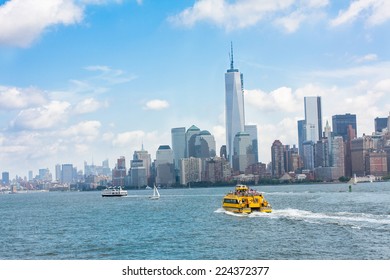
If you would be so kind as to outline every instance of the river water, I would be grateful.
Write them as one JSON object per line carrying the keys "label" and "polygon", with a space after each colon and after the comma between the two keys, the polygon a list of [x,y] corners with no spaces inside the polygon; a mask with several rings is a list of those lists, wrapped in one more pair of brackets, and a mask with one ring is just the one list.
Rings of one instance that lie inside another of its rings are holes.
{"label": "river water", "polygon": [[0,195],[0,260],[77,260],[81,259],[98,260],[114,259],[119,260],[184,260],[203,259],[207,260],[262,259],[278,260],[291,259],[297,260],[390,259],[390,183],[361,183],[353,186],[350,193],[346,184],[285,185],[281,186],[257,186],[251,187],[262,192],[273,207],[273,214],[257,213],[244,217],[225,212],[221,207],[222,197],[235,187],[176,189],[160,189],[160,200],[150,200],[151,190],[129,191],[128,197],[114,198],[102,198],[100,192],[67,192],[23,193]]}

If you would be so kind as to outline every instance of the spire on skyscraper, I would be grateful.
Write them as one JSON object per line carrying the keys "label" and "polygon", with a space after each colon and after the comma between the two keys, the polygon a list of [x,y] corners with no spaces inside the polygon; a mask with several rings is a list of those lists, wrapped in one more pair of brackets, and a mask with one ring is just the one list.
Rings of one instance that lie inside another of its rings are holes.
{"label": "spire on skyscraper", "polygon": [[230,69],[233,70],[234,68],[234,64],[233,49],[233,45],[231,41],[231,46],[230,61]]}

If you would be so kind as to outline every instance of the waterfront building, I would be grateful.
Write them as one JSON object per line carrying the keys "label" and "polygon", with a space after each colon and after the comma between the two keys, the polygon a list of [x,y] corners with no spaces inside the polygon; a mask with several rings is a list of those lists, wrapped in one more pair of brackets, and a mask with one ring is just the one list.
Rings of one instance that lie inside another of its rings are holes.
{"label": "waterfront building", "polygon": [[294,172],[301,167],[300,162],[300,158],[298,153],[298,149],[294,144],[292,148],[288,145],[285,145],[284,148],[284,160],[285,172]]}
{"label": "waterfront building", "polygon": [[174,157],[173,152],[169,145],[160,145],[156,153],[155,167],[156,171],[156,184],[158,185],[169,186],[175,183],[176,182],[175,177],[174,161]]}
{"label": "waterfront building", "polygon": [[234,144],[234,139],[236,134],[244,131],[245,120],[244,109],[243,81],[243,75],[238,71],[240,70],[234,68],[233,47],[231,47],[230,62],[230,67],[225,74],[225,111],[226,133],[226,143],[227,157],[232,167],[233,165],[233,156],[234,152],[233,148]]}
{"label": "waterfront building", "polygon": [[146,184],[152,184],[151,179],[151,156],[144,148],[142,144],[142,149],[138,151],[134,151],[133,158],[133,160],[141,160],[142,162],[142,166],[143,166],[145,170]]}
{"label": "waterfront building", "polygon": [[39,169],[38,173],[39,175],[39,180],[47,182],[51,182],[52,180],[52,174],[51,174],[49,169],[47,168],[42,168],[44,169]]}
{"label": "waterfront building", "polygon": [[192,157],[188,158],[182,158],[180,161],[180,184],[185,185],[192,182],[198,182],[202,181],[202,160],[199,158]]}
{"label": "waterfront building", "polygon": [[352,174],[356,174],[356,176],[365,176],[369,174],[366,174],[366,161],[365,159],[368,152],[373,149],[373,141],[371,137],[369,136],[365,136],[357,138],[351,141],[351,154],[352,170]]}
{"label": "waterfront building", "polygon": [[303,142],[307,141],[306,140],[306,129],[305,120],[298,120],[297,124],[298,130],[298,145],[299,153],[302,157],[303,153]]}
{"label": "waterfront building", "polygon": [[378,117],[374,119],[375,131],[379,133],[383,131],[383,129],[387,128],[388,122],[388,118],[386,117]]}
{"label": "waterfront building", "polygon": [[109,164],[109,160],[107,159],[103,161],[102,162],[102,175],[107,177],[111,177],[112,175],[111,168],[110,170]]}
{"label": "waterfront building", "polygon": [[61,180],[62,176],[62,168],[60,164],[56,164],[55,167],[55,179],[57,182],[61,182],[62,178]]}
{"label": "waterfront building", "polygon": [[205,169],[206,171],[204,180],[207,181],[214,183],[217,182],[229,181],[232,175],[230,164],[226,159],[227,158],[219,157],[215,157],[213,158],[207,159],[205,163],[206,165]]}
{"label": "waterfront building", "polygon": [[9,172],[2,172],[2,185],[7,186],[8,186],[10,182],[9,177]]}
{"label": "waterfront building", "polygon": [[354,114],[346,113],[348,114],[340,115],[336,115],[332,116],[332,120],[333,134],[335,136],[341,136],[343,137],[343,141],[346,142],[347,140],[351,135],[348,135],[348,126],[351,126],[355,134],[356,135],[352,135],[352,139],[356,138],[357,132],[357,128],[356,115]]}
{"label": "waterfront building", "polygon": [[384,176],[388,175],[387,157],[387,153],[385,151],[371,150],[372,151],[368,151],[365,157],[365,161],[366,173],[367,175],[380,176]]}
{"label": "waterfront building", "polygon": [[187,131],[185,135],[186,143],[186,149],[185,156],[186,158],[190,157],[194,157],[196,156],[195,149],[195,140],[196,136],[200,133],[200,129],[194,125],[192,125]]}
{"label": "waterfront building", "polygon": [[126,182],[125,181],[127,172],[126,171],[126,161],[124,156],[121,156],[121,157],[117,159],[117,163],[115,167],[112,171],[112,182],[113,186],[119,186],[124,187]]}
{"label": "waterfront building", "polygon": [[315,143],[322,138],[322,116],[321,101],[321,97],[317,96],[312,96],[308,97],[304,97],[305,122],[306,129],[306,136],[305,141],[311,141]]}
{"label": "waterfront building", "polygon": [[278,178],[280,178],[285,173],[284,158],[284,146],[281,142],[280,140],[275,140],[272,145],[271,150],[271,154],[272,160],[271,158],[272,168],[272,176]]}
{"label": "waterfront building", "polygon": [[146,169],[144,165],[144,161],[140,159],[135,159],[131,160],[129,173],[130,179],[130,185],[139,188],[147,185],[147,174]]}
{"label": "waterfront building", "polygon": [[33,172],[34,171],[30,170],[28,172],[28,181],[30,181],[30,183],[33,179]]}
{"label": "waterfront building", "polygon": [[252,149],[252,142],[249,134],[245,132],[240,132],[238,133],[237,133],[234,139],[233,146],[233,170],[234,172],[245,173],[246,168],[250,165],[255,163],[254,155]]}
{"label": "waterfront building", "polygon": [[255,163],[259,162],[258,161],[258,139],[257,135],[258,135],[257,129],[257,125],[245,125],[245,132],[249,134],[250,136],[252,148],[252,151],[254,158]]}
{"label": "waterfront building", "polygon": [[74,182],[74,171],[73,164],[62,164],[61,173],[61,183],[64,184],[70,184]]}
{"label": "waterfront building", "polygon": [[216,155],[216,144],[214,136],[210,134],[210,132],[206,130],[204,130],[199,132],[199,134],[195,135],[194,140],[195,138],[194,145],[194,157],[201,158],[208,158],[215,157]]}
{"label": "waterfront building", "polygon": [[353,128],[352,125],[348,125],[347,130],[347,138],[345,142],[345,176],[350,177],[352,177],[353,176],[352,171],[352,164],[351,145],[351,141],[356,138],[356,132]]}
{"label": "waterfront building", "polygon": [[309,170],[313,170],[315,166],[314,157],[314,145],[313,141],[305,141],[303,144],[303,163],[304,169]]}
{"label": "waterfront building", "polygon": [[174,155],[175,170],[179,171],[179,160],[186,157],[186,128],[184,127],[179,127],[175,128],[171,128],[171,140],[172,148]]}
{"label": "waterfront building", "polygon": [[329,146],[328,139],[325,138],[318,141],[314,145],[314,167],[326,167],[330,166],[329,159]]}
{"label": "waterfront building", "polygon": [[332,179],[336,180],[342,176],[345,176],[345,153],[343,137],[341,136],[336,136],[332,139],[331,144],[332,145],[331,152],[331,165],[334,169],[332,175],[333,175]]}

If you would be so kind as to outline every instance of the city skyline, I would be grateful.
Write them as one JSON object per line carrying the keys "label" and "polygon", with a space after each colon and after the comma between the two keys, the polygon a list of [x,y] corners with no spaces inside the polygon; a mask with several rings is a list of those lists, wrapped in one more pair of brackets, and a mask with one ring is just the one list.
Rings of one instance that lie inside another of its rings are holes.
{"label": "city skyline", "polygon": [[[159,145],[171,145],[171,128],[198,126],[215,136],[217,150],[226,142],[224,110],[224,74],[230,63],[228,55],[231,40],[234,45],[235,66],[245,74],[244,100],[246,124],[256,124],[258,129],[259,161],[268,163],[271,159],[270,148],[275,138],[289,145],[298,144],[297,121],[304,118],[303,100],[304,96],[322,96],[322,125],[334,115],[350,113],[357,115],[358,137],[364,133],[370,135],[374,130],[374,118],[389,116],[390,62],[388,30],[390,15],[382,12],[390,9],[384,1],[349,1],[341,3],[337,1],[264,1],[270,5],[263,5],[253,1],[172,1],[162,4],[155,1],[54,1],[50,4],[13,0],[0,2],[0,55],[0,171],[8,171],[13,179],[14,175],[27,176],[27,171],[48,167],[52,173],[56,164],[70,163],[82,170],[84,160],[99,162],[109,158],[111,168],[120,156],[125,156],[128,165],[134,151],[144,146],[154,159]],[[33,18],[23,16],[26,10],[32,11]],[[207,4],[215,13],[207,13]]]}

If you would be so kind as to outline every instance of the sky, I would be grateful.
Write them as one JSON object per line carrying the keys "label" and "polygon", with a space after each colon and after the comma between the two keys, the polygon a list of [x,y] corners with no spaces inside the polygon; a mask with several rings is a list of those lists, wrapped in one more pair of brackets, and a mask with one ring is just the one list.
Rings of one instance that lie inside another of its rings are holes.
{"label": "sky", "polygon": [[230,43],[234,46],[234,66],[244,74],[245,123],[258,125],[259,161],[266,163],[270,162],[271,146],[276,138],[286,145],[297,144],[297,120],[304,119],[304,96],[321,96],[324,126],[335,114],[357,114],[357,135],[373,134],[375,117],[388,117],[390,109],[390,1],[382,0],[116,0],[0,0],[0,172],[8,171],[11,177],[27,175],[31,169],[35,176],[40,168],[49,168],[54,175],[54,164],[71,163],[83,171],[84,161],[98,165],[107,158],[112,169],[120,156],[125,156],[128,169],[134,151],[144,147],[154,159],[159,145],[171,145],[171,128],[196,126],[215,135],[218,150],[225,142],[224,104],[225,100],[224,74],[230,66],[229,59]]}

